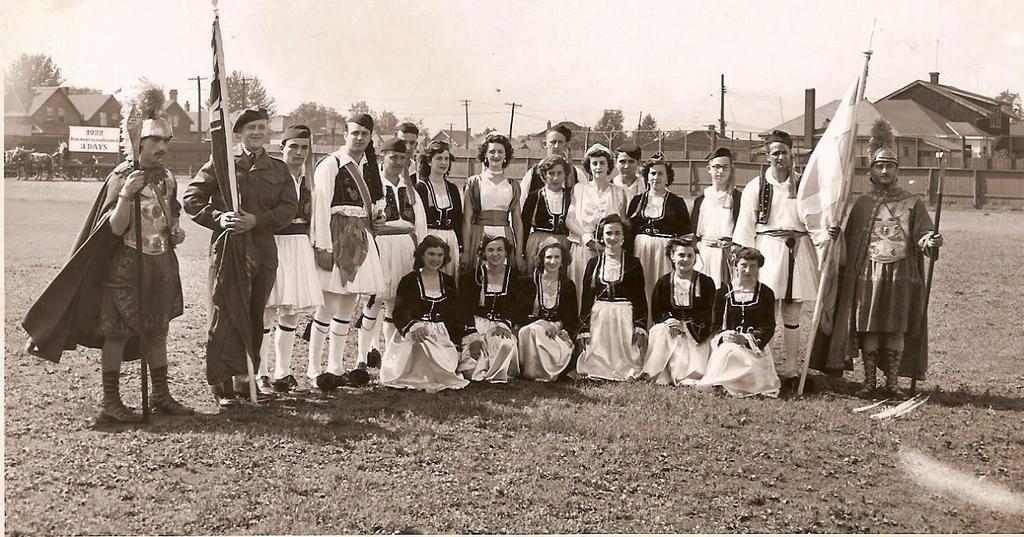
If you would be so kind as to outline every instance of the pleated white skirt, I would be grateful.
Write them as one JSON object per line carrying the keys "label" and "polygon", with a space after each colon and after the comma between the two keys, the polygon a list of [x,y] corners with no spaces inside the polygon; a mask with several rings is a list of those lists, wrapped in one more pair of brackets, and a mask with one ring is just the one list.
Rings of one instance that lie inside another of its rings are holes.
{"label": "pleated white skirt", "polygon": [[380,263],[384,281],[381,291],[377,293],[378,298],[387,300],[395,298],[398,286],[402,278],[413,270],[414,262],[414,256],[416,245],[413,236],[408,234],[399,235],[383,235],[376,238],[377,246],[380,252]]}
{"label": "pleated white skirt", "polygon": [[324,303],[315,260],[314,251],[307,235],[275,235],[274,238],[278,253],[278,266],[276,272],[274,285],[266,305],[267,309],[276,309],[279,314],[286,315],[311,312]]}
{"label": "pleated white skirt", "polygon": [[595,302],[591,313],[590,334],[590,341],[579,357],[577,364],[577,374],[582,378],[592,378],[619,381],[631,380],[637,377],[642,369],[643,361],[639,349],[631,343],[634,332],[632,313],[632,305],[627,302],[608,302],[599,300]]}
{"label": "pleated white skirt", "polygon": [[430,333],[430,338],[422,343],[417,343],[396,331],[394,337],[388,342],[383,353],[379,378],[380,384],[388,387],[420,390],[432,393],[447,389],[461,389],[470,382],[457,374],[456,370],[459,364],[459,352],[450,337],[444,324],[439,322],[420,323],[426,326]]}
{"label": "pleated white skirt", "polygon": [[548,382],[556,380],[565,369],[569,363],[573,349],[572,344],[560,337],[549,337],[544,328],[545,321],[537,321],[521,328],[518,335],[519,347],[519,376],[526,379]]}
{"label": "pleated white skirt", "polygon": [[342,284],[337,266],[333,266],[331,271],[317,270],[321,286],[324,291],[340,294],[376,294],[382,291],[384,287],[384,276],[382,272],[380,255],[373,237],[367,230],[368,249],[365,259],[358,269],[355,278],[350,282]]}
{"label": "pleated white skirt", "polygon": [[639,260],[643,270],[645,295],[648,305],[648,318],[650,318],[651,296],[657,280],[662,276],[672,271],[672,265],[665,253],[665,248],[670,239],[642,234],[637,234],[634,241],[634,254]]}
{"label": "pleated white skirt", "polygon": [[672,336],[668,323],[658,323],[650,329],[647,354],[642,373],[660,385],[693,385],[705,375],[711,347],[707,341],[699,344],[684,327],[680,336]]}
{"label": "pleated white skirt", "polygon": [[[781,387],[781,383],[774,367],[773,357],[770,348],[755,352],[749,348],[733,343],[722,342],[724,332],[711,339],[711,350],[706,375],[696,384],[700,386],[722,386],[731,396],[742,397],[757,395],[777,397]],[[749,343],[753,347],[753,339],[746,335]]]}
{"label": "pleated white skirt", "polygon": [[[759,272],[758,280],[770,287],[773,291],[777,300],[785,299],[789,270],[788,266],[789,252],[784,238],[760,235],[755,240],[757,249],[761,252],[765,259],[765,263]],[[819,272],[817,268],[817,255],[814,245],[808,236],[798,237],[799,242],[796,257],[794,261],[794,273],[792,297],[795,301],[816,301]]]}

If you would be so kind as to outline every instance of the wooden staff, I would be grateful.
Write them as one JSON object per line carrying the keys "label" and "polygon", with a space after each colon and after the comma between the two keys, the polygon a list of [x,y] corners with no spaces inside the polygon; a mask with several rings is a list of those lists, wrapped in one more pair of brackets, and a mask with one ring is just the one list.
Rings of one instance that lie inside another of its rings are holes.
{"label": "wooden staff", "polygon": [[137,333],[139,341],[141,377],[142,403],[143,421],[148,422],[150,414],[148,391],[148,368],[144,343],[145,309],[143,297],[144,273],[144,261],[142,247],[141,189],[135,194],[133,211],[137,269],[136,274],[136,291],[135,296],[138,314],[137,325]]}
{"label": "wooden staff", "polygon": [[[939,174],[936,197],[936,206],[934,228],[934,233],[938,234],[940,225],[943,200],[943,190],[945,170],[944,154],[940,153],[939,160]],[[930,259],[925,287],[924,310],[923,318],[927,324],[927,319],[930,295],[933,279],[935,265],[939,258],[939,249],[933,246],[930,250]],[[918,358],[914,365],[913,375],[911,381],[910,393],[913,395],[916,391],[916,387],[917,379],[920,373],[921,357]]]}

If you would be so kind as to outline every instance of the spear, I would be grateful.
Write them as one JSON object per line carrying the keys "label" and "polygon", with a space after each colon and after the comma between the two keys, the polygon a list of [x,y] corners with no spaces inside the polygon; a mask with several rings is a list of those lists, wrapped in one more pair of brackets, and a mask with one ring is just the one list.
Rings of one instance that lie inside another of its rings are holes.
{"label": "spear", "polygon": [[[938,234],[940,225],[943,200],[943,190],[945,170],[944,152],[938,152],[939,168],[939,175],[936,196],[936,205],[934,227],[934,233]],[[924,313],[923,317],[927,324],[927,319],[930,295],[933,279],[935,265],[939,257],[939,248],[929,248],[930,259],[928,271],[926,278],[924,305]],[[914,370],[911,382],[910,393],[915,394],[917,379],[920,372],[921,359],[919,356],[914,365]]]}

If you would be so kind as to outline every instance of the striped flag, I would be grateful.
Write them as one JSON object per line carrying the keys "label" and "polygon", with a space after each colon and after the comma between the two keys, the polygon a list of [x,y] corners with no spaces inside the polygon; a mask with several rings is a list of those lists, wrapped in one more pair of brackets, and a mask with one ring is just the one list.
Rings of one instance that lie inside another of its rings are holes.
{"label": "striped flag", "polygon": [[817,244],[825,239],[827,231],[830,227],[841,225],[852,184],[854,172],[853,149],[857,137],[858,89],[862,81],[859,77],[846,93],[836,112],[810,157],[801,178],[798,194],[798,214]]}
{"label": "striped flag", "polygon": [[229,204],[232,210],[236,209],[239,203],[233,157],[231,149],[231,133],[228,129],[230,122],[230,114],[228,107],[226,76],[224,61],[223,47],[219,19],[219,15],[215,15],[213,23],[212,40],[211,44],[213,49],[213,75],[209,93],[210,105],[210,125],[213,158],[216,173],[222,192],[231,192],[230,196],[225,196],[225,202]]}

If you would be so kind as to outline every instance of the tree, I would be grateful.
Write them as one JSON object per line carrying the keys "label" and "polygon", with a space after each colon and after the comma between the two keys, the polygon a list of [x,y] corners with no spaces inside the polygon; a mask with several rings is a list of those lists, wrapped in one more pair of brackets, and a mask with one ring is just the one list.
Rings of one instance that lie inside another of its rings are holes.
{"label": "tree", "polygon": [[657,123],[650,113],[647,113],[643,118],[640,124],[639,130],[636,134],[636,143],[639,145],[643,145],[658,139],[658,133],[652,131],[657,131]]}
{"label": "tree", "polygon": [[276,113],[276,101],[268,94],[259,77],[235,70],[227,77],[226,83],[230,109],[237,111],[252,107],[264,107],[271,116]]}
{"label": "tree", "polygon": [[47,54],[35,54],[31,55],[23,53],[8,66],[4,82],[5,94],[13,91],[22,96],[28,93],[30,88],[36,86],[60,86],[64,81],[59,68]]}
{"label": "tree", "polygon": [[380,115],[375,117],[374,118],[375,133],[376,132],[382,135],[388,135],[395,134],[397,126],[399,122],[398,119],[393,112],[385,110],[380,113]]}
{"label": "tree", "polygon": [[1016,122],[1024,119],[1024,107],[1023,109],[1020,94],[1016,92],[1012,92],[1008,89],[1001,92],[995,99],[997,101],[1006,105],[1011,110],[1011,115]]}
{"label": "tree", "polygon": [[375,116],[373,110],[369,107],[365,101],[358,101],[350,105],[349,112],[349,117],[353,117],[356,115],[365,113],[371,116]]}
{"label": "tree", "polygon": [[69,86],[67,89],[69,95],[88,94],[101,94],[104,92],[98,89],[86,87],[73,86]]}
{"label": "tree", "polygon": [[617,147],[625,137],[622,132],[624,119],[622,110],[618,109],[606,109],[595,127],[595,131],[599,132],[604,136],[609,147]]}
{"label": "tree", "polygon": [[345,117],[338,112],[333,108],[314,102],[310,101],[301,104],[289,114],[289,119],[291,124],[303,124],[311,128],[314,134],[331,134],[333,130],[337,130],[338,135],[345,130]]}

